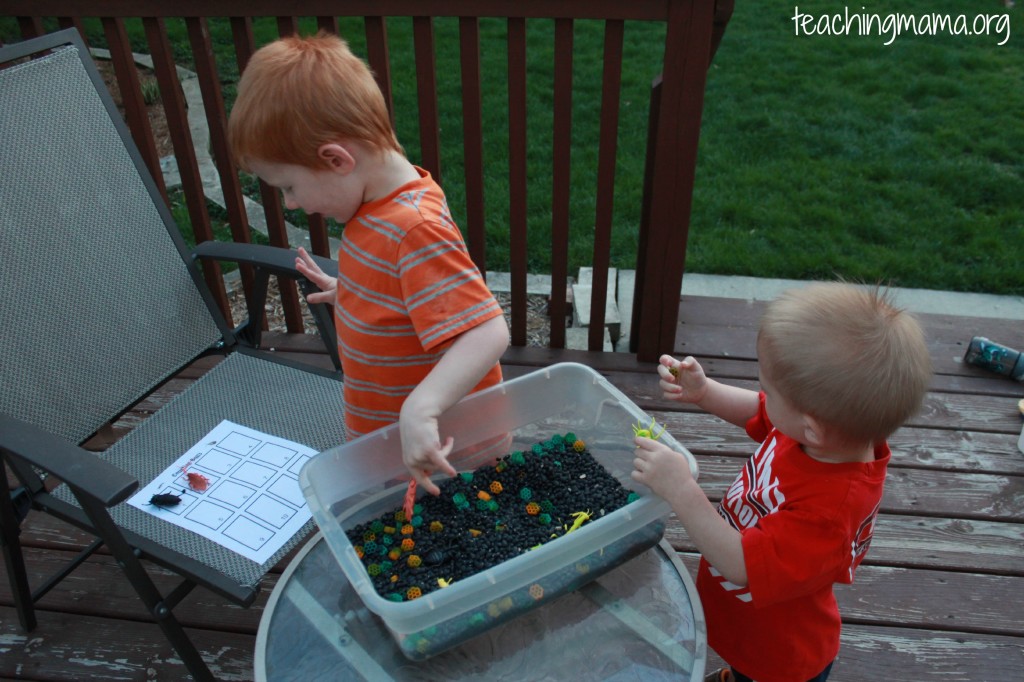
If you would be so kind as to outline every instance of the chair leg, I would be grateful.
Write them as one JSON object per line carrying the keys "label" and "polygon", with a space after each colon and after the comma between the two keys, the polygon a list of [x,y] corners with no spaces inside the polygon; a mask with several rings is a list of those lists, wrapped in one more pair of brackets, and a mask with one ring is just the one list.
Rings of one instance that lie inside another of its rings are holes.
{"label": "chair leg", "polygon": [[152,616],[196,682],[217,682],[215,677],[202,657],[195,645],[185,632],[183,627],[175,616],[137,556],[129,549],[126,554],[123,550],[126,546],[116,541],[117,549],[108,540],[108,545],[136,593]]}
{"label": "chair leg", "polygon": [[[216,682],[214,675],[179,622],[170,609],[165,606],[160,602],[154,609],[154,615],[163,632],[189,671],[193,679],[197,682]],[[161,612],[165,615],[157,615]]]}
{"label": "chair leg", "polygon": [[95,525],[98,534],[102,537],[135,591],[189,671],[196,682],[217,682],[213,674],[173,613],[171,608],[152,580],[135,551],[118,529],[104,507],[93,499],[83,495],[78,497],[80,503]]}
{"label": "chair leg", "polygon": [[14,502],[4,470],[0,467],[0,473],[4,473],[0,496],[0,543],[3,547],[4,559],[19,620],[23,630],[32,631],[37,625],[32,594],[28,582],[27,572],[19,539],[20,531],[20,522],[14,507]]}

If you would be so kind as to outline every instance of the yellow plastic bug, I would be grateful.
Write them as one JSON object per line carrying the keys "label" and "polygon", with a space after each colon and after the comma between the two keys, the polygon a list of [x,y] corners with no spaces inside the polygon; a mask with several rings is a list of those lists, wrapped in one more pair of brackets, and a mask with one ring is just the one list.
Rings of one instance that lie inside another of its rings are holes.
{"label": "yellow plastic bug", "polygon": [[581,527],[584,523],[592,518],[591,511],[584,511],[574,512],[570,515],[574,518],[573,524],[566,530],[566,534],[570,533]]}
{"label": "yellow plastic bug", "polygon": [[640,421],[632,425],[633,431],[635,436],[649,438],[656,440],[665,433],[666,429],[663,425],[661,431],[655,435],[654,430],[657,425],[656,422],[653,418],[649,427],[644,427]]}

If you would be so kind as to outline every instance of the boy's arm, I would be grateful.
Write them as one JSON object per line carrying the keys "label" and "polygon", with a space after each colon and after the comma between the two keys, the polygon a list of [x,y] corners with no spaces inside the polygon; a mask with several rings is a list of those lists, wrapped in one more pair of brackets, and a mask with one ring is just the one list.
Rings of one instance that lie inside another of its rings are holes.
{"label": "boy's arm", "polygon": [[709,379],[709,390],[704,399],[696,403],[698,407],[732,424],[745,428],[748,420],[757,414],[759,407],[759,394],[754,391],[720,383]]}
{"label": "boy's arm", "polygon": [[667,500],[699,552],[728,581],[740,587],[746,587],[748,580],[741,538],[741,534],[733,528],[722,518],[695,481],[691,477],[690,482],[670,495]]}
{"label": "boy's arm", "polygon": [[667,354],[660,357],[658,369],[663,396],[667,399],[692,403],[709,413],[744,429],[747,421],[757,413],[759,408],[759,396],[757,392],[723,384],[707,377],[698,362],[691,355],[679,362]]}
{"label": "boy's arm", "polygon": [[457,473],[446,458],[453,448],[453,440],[450,436],[444,444],[440,443],[437,421],[441,414],[468,394],[498,361],[508,346],[509,332],[503,315],[498,315],[457,336],[437,364],[404,401],[399,420],[404,461],[417,483],[433,494],[439,494],[439,489],[428,477],[437,469],[453,476]]}
{"label": "boy's arm", "polygon": [[704,558],[729,581],[741,587],[746,586],[748,578],[745,565],[741,534],[719,515],[693,477],[686,459],[663,444],[648,438],[637,437],[634,464],[633,479],[651,488],[653,492],[667,501],[682,524],[688,535]]}

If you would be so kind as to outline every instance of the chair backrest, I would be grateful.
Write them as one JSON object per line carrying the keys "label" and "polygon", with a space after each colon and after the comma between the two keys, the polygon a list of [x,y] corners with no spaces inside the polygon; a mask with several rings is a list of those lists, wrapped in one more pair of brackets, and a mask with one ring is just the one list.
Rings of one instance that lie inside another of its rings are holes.
{"label": "chair backrest", "polygon": [[[0,307],[0,411],[44,428],[74,442],[82,441],[178,369],[231,332],[213,306],[171,218],[128,133],[75,30],[0,48],[0,290],[4,295]],[[18,61],[45,48],[53,49],[36,58]]]}

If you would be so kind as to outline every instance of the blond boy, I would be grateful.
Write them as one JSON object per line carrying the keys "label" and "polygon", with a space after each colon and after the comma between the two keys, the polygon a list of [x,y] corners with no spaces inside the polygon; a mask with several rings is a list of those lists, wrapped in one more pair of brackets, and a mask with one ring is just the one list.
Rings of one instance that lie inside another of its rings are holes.
{"label": "blond boy", "polygon": [[286,37],[263,47],[252,56],[241,78],[228,125],[232,151],[240,166],[281,190],[286,206],[324,215],[345,224],[336,279],[325,274],[300,247],[295,266],[323,291],[308,297],[312,303],[333,303],[344,382],[347,427],[350,439],[398,420],[404,461],[417,482],[435,495],[439,489],[427,477],[434,471],[456,474],[447,457],[454,445],[450,436],[442,444],[436,419],[464,395],[502,381],[498,361],[509,341],[503,313],[471,259],[448,209],[443,192],[426,171],[409,163],[396,139],[382,95],[368,67],[337,36],[322,34],[312,37]]}
{"label": "blond boy", "polygon": [[914,318],[893,306],[883,292],[839,283],[821,283],[789,291],[767,307],[757,341],[761,392],[728,386],[708,378],[694,358],[661,357],[658,373],[665,398],[691,403],[745,429],[760,445],[716,509],[697,485],[684,459],[654,440],[637,438],[633,477],[667,500],[702,555],[697,582],[707,619],[709,643],[730,666],[707,677],[716,681],[795,682],[826,679],[839,649],[840,618],[831,585],[850,582],[869,546],[891,453],[885,439],[919,409],[932,373],[924,335]]}

